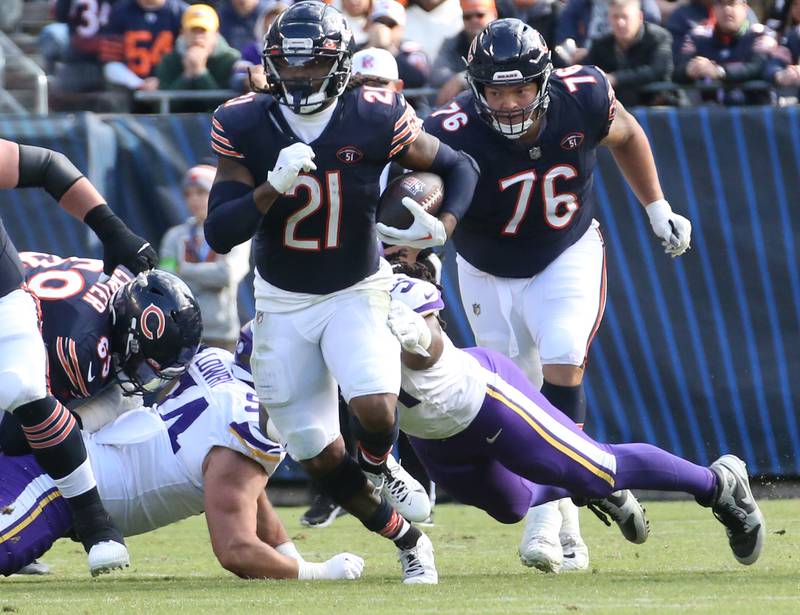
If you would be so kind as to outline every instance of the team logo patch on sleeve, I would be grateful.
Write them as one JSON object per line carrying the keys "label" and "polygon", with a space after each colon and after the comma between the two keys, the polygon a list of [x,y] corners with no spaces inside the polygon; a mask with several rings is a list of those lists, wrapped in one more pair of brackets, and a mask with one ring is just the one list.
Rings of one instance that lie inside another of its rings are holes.
{"label": "team logo patch on sleeve", "polygon": [[350,145],[341,148],[336,152],[336,156],[339,161],[346,164],[354,164],[360,162],[364,156],[363,152],[354,146]]}
{"label": "team logo patch on sleeve", "polygon": [[567,135],[561,140],[560,145],[562,149],[567,150],[573,150],[578,148],[583,142],[584,138],[584,134],[580,132],[574,132]]}

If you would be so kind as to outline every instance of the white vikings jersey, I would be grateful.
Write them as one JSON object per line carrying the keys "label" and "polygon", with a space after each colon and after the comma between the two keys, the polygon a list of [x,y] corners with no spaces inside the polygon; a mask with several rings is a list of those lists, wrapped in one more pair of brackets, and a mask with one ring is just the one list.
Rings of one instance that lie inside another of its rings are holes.
{"label": "white vikings jersey", "polygon": [[94,434],[83,434],[103,504],[126,536],[147,532],[204,511],[204,486],[202,466],[209,451],[216,446],[232,449],[260,464],[271,475],[284,455],[280,445],[266,438],[259,430],[259,405],[254,390],[246,384],[234,378],[231,371],[233,357],[228,351],[208,347],[197,354],[171,394],[160,405],[130,411]]}
{"label": "white vikings jersey", "polygon": [[[444,347],[440,359],[431,367],[425,370],[413,370],[403,365],[402,372],[401,390],[398,399],[400,428],[410,435],[426,439],[440,439],[449,437],[465,429],[476,416],[484,400],[488,374],[473,357],[455,347],[449,338],[442,332]],[[439,289],[428,282],[401,274],[395,274],[395,282],[391,292],[392,300],[401,301],[418,313],[425,316],[436,313],[444,307]]]}

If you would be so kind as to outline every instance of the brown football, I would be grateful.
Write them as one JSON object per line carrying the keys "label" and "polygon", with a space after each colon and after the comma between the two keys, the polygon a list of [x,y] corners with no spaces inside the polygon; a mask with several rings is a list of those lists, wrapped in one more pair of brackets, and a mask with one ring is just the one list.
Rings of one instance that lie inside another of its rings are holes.
{"label": "brown football", "polygon": [[428,172],[411,172],[397,177],[388,184],[379,201],[377,216],[378,222],[400,229],[406,229],[410,227],[413,221],[413,215],[402,205],[402,199],[409,196],[424,207],[426,211],[432,215],[437,214],[443,202],[444,192],[443,181],[439,176]]}

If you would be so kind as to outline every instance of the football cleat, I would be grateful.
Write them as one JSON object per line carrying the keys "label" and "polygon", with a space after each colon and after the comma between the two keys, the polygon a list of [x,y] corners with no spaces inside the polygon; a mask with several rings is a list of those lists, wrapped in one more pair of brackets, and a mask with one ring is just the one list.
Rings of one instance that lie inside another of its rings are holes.
{"label": "football cleat", "polygon": [[644,543],[650,534],[649,522],[645,515],[645,510],[629,490],[623,490],[612,493],[608,498],[590,500],[587,507],[607,525],[612,525],[605,515],[615,521],[626,540],[636,544]]}
{"label": "football cleat", "polygon": [[426,520],[430,516],[431,508],[430,498],[420,483],[415,479],[390,455],[381,466],[372,466],[378,472],[370,472],[365,469],[366,463],[361,466],[365,474],[373,486],[375,495],[383,496],[396,511],[408,521],[417,522]]}
{"label": "football cleat", "polygon": [[563,556],[563,561],[561,569],[562,572],[573,571],[580,571],[588,569],[589,561],[589,556],[588,547],[579,535],[559,535]]}
{"label": "football cleat", "polygon": [[433,545],[428,537],[423,533],[419,538],[415,546],[409,549],[399,549],[398,554],[403,570],[403,584],[438,584],[438,573],[435,566]]}
{"label": "football cleat", "polygon": [[20,569],[14,574],[23,575],[47,575],[51,573],[49,566],[46,563],[34,560]]}
{"label": "football cleat", "polygon": [[765,520],[752,494],[745,463],[735,455],[724,455],[709,466],[717,479],[717,488],[711,508],[714,515],[726,528],[729,544],[736,560],[740,563],[746,565],[752,564],[759,558],[766,530]]}
{"label": "football cleat", "polygon": [[308,510],[301,516],[300,523],[306,527],[317,528],[322,528],[327,527],[333,523],[333,521],[339,517],[347,514],[347,512],[339,506],[330,498],[323,494],[317,494]]}
{"label": "football cleat", "polygon": [[536,568],[544,572],[559,573],[563,564],[563,553],[561,544],[558,538],[558,534],[562,519],[557,502],[549,502],[542,505],[530,508],[525,519],[525,527],[519,548],[519,556],[523,565]]}
{"label": "football cleat", "polygon": [[130,562],[128,550],[124,544],[111,540],[106,540],[93,545],[89,551],[88,556],[89,569],[92,576],[95,577],[101,574],[108,573],[115,569],[121,569],[129,566]]}

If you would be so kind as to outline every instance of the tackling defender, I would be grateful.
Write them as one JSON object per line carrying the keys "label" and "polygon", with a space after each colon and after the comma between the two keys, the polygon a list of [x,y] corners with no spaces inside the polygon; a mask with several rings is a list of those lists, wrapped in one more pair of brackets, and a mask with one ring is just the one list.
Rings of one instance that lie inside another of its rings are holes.
{"label": "tackling defender", "polygon": [[[746,566],[758,560],[766,530],[765,520],[753,498],[744,462],[732,455],[724,455],[706,469],[649,444],[604,444],[591,439],[537,390],[517,365],[500,353],[482,347],[458,350],[441,329],[437,315],[445,304],[427,269],[420,265],[399,264],[395,276],[389,324],[402,346],[402,379],[400,397],[400,424],[434,481],[461,502],[481,508],[502,523],[515,523],[524,517],[530,507],[567,496],[590,500],[616,521],[627,539],[638,544],[647,538],[648,528],[641,509],[627,489],[642,489],[689,492],[701,506],[710,507],[716,518],[724,525],[735,559]],[[528,566],[526,549],[529,535],[525,534],[520,547],[521,560]],[[559,572],[559,564],[550,570]]]}
{"label": "tackling defender", "polygon": [[[316,0],[294,4],[274,21],[265,39],[263,58],[269,93],[253,93],[229,101],[216,110],[212,123],[212,146],[220,159],[205,227],[208,244],[221,254],[254,236],[256,266],[253,371],[257,393],[286,442],[287,452],[301,463],[323,491],[373,531],[393,541],[399,550],[404,583],[437,583],[432,543],[394,509],[405,501],[383,489],[377,498],[364,473],[377,487],[385,483],[386,459],[397,436],[396,406],[400,369],[397,343],[386,325],[392,269],[378,256],[375,221],[380,175],[389,160],[417,170],[430,170],[444,178],[446,199],[438,219],[416,206],[412,228],[398,233],[402,243],[423,247],[443,244],[470,200],[478,175],[470,159],[421,131],[421,123],[401,94],[377,87],[347,87],[351,74],[352,34],[340,12]],[[363,427],[354,434],[358,442],[358,463],[347,456],[339,431],[336,384]]]}
{"label": "tackling defender", "polygon": [[[82,433],[95,472],[102,501],[126,537],[144,533],[205,511],[212,547],[222,567],[243,578],[358,579],[364,566],[361,558],[344,552],[323,563],[305,562],[293,544],[263,490],[283,456],[282,447],[263,435],[259,427],[259,405],[253,389],[233,376],[234,357],[222,349],[204,348],[197,354],[171,394],[159,406],[131,410],[95,434]],[[0,455],[0,508],[11,513],[0,516],[0,574],[11,575],[71,530],[69,509],[54,484],[31,456],[13,457]]]}
{"label": "tackling defender", "polygon": [[[678,256],[690,247],[691,223],[672,211],[662,192],[647,137],[633,117],[617,101],[603,72],[592,66],[574,66],[553,71],[547,44],[537,31],[517,19],[500,19],[489,24],[474,39],[467,58],[467,78],[471,88],[425,120],[426,129],[447,143],[474,156],[482,172],[470,206],[454,233],[461,297],[477,344],[500,352],[513,359],[535,384],[544,381],[541,390],[547,400],[581,426],[585,420],[586,402],[582,383],[588,348],[602,318],[605,302],[605,257],[592,190],[597,146],[606,145],[649,217],[651,225],[670,256]],[[580,536],[577,511],[569,499],[530,510],[527,522],[531,542],[524,550],[530,563],[546,571],[564,564],[564,569],[588,568],[588,549]]]}
{"label": "tackling defender", "polygon": [[[95,480],[77,424],[72,416],[50,392],[47,383],[47,359],[40,332],[36,300],[25,290],[22,266],[16,249],[0,223],[0,340],[0,411],[11,413],[19,422],[39,464],[55,482],[66,499],[75,521],[74,528],[87,552],[90,572],[95,575],[128,565],[129,557],[123,538],[102,506],[96,487]],[[63,154],[43,148],[19,144],[0,139],[0,189],[23,187],[41,187],[53,197],[65,211],[90,226],[104,245],[103,270],[109,276],[120,263],[136,274],[151,268],[157,263],[157,255],[148,242],[136,235],[114,214],[94,187]]]}

